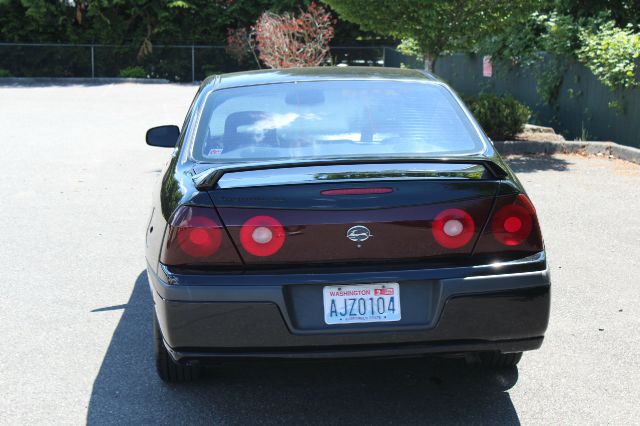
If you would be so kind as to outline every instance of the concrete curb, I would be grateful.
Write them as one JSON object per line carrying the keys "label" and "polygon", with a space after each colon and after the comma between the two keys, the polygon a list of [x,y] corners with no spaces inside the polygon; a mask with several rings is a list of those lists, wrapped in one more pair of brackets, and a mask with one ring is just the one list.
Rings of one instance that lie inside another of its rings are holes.
{"label": "concrete curb", "polygon": [[167,79],[128,78],[87,78],[63,77],[59,78],[45,77],[2,77],[0,80],[0,86],[32,86],[55,85],[65,86],[68,85],[93,85],[116,84],[128,83],[147,84],[165,84],[170,83]]}
{"label": "concrete curb", "polygon": [[588,155],[600,155],[609,156],[638,164],[640,164],[640,149],[611,142],[572,141],[556,142],[542,141],[538,142],[534,141],[494,141],[494,145],[501,155],[549,154],[560,153],[566,153]]}

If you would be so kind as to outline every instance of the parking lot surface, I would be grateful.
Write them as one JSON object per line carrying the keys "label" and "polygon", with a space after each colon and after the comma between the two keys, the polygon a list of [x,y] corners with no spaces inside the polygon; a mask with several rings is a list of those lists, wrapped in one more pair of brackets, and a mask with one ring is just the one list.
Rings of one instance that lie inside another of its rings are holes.
{"label": "parking lot surface", "polygon": [[145,129],[159,124],[180,124],[197,87],[191,85],[120,85],[0,87],[0,135],[3,173],[0,182],[0,269],[3,275],[0,302],[0,390],[0,424],[284,424],[638,424],[640,387],[640,166],[609,159],[562,156],[509,159],[538,209],[552,271],[553,295],[550,325],[542,350],[526,353],[517,369],[487,374],[458,360],[414,359],[233,365],[211,371],[202,382],[167,386],[156,377],[152,357],[151,299],[146,279],[143,242],[152,186],[171,151],[144,145]]}

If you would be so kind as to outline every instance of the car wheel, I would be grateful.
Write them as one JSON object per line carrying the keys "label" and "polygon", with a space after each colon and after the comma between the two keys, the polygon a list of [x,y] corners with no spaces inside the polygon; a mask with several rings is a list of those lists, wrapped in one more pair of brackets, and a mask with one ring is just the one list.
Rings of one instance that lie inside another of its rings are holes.
{"label": "car wheel", "polygon": [[162,380],[169,383],[184,382],[192,381],[200,377],[202,368],[198,365],[191,365],[176,363],[172,358],[164,344],[162,334],[157,319],[154,314],[154,351],[157,373]]}
{"label": "car wheel", "polygon": [[522,352],[509,353],[493,352],[484,352],[479,354],[479,360],[481,365],[486,367],[493,368],[502,368],[513,367],[518,364],[522,357]]}

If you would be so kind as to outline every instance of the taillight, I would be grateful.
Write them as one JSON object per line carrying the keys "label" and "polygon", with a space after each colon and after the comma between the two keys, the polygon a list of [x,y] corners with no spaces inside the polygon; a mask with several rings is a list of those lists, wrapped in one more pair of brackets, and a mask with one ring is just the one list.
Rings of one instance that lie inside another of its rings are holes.
{"label": "taillight", "polygon": [[531,233],[535,211],[534,207],[525,195],[519,194],[513,204],[506,205],[497,210],[492,219],[491,226],[493,236],[501,243],[507,246],[517,246],[526,240]]}
{"label": "taillight", "polygon": [[270,216],[256,216],[247,220],[242,226],[240,233],[240,241],[243,248],[249,253],[255,256],[264,257],[273,255],[279,251],[285,242],[285,235],[284,228],[278,220]]}
{"label": "taillight", "polygon": [[164,245],[161,254],[161,262],[167,265],[191,265],[214,264],[237,264],[241,263],[236,253],[227,237],[214,209],[203,207],[181,206],[175,212],[167,228]]}
{"label": "taillight", "polygon": [[474,254],[497,255],[508,253],[524,255],[536,253],[543,250],[544,246],[537,219],[535,209],[526,195],[522,194],[501,196],[496,199],[492,216],[477,244]]}
{"label": "taillight", "polygon": [[221,228],[209,218],[201,216],[197,216],[186,220],[176,228],[176,240],[181,250],[191,257],[199,258],[212,256],[220,247],[221,239]]}
{"label": "taillight", "polygon": [[473,219],[468,213],[460,209],[447,209],[437,215],[432,224],[432,233],[436,241],[445,248],[454,249],[460,248],[468,244],[472,239],[474,234],[475,226]]}

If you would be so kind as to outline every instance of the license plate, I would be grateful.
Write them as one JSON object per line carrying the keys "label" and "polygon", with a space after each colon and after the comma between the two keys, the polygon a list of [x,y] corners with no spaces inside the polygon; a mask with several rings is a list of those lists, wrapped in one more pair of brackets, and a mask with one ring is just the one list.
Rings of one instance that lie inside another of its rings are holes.
{"label": "license plate", "polygon": [[381,283],[375,284],[340,286],[327,286],[323,287],[324,319],[326,324],[344,324],[399,321],[401,317],[400,292],[398,283]]}

